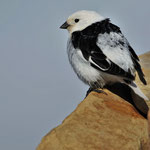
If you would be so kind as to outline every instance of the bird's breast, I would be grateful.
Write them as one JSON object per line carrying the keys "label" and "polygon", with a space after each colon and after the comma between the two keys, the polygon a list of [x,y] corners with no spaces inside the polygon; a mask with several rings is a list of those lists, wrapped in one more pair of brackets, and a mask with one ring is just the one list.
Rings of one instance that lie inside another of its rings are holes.
{"label": "bird's breast", "polygon": [[80,49],[75,49],[69,40],[68,45],[68,55],[70,63],[72,66],[75,72],[81,80],[88,84],[90,82],[96,82],[100,77],[100,72],[91,66],[89,61],[88,61],[84,58],[82,53]]}

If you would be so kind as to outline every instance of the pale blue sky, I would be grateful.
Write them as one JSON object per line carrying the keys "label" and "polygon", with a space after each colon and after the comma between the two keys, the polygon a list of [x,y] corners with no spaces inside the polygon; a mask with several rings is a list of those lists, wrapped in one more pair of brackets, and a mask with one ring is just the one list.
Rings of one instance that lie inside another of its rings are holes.
{"label": "pale blue sky", "polygon": [[118,0],[93,0],[75,0],[77,1],[65,0],[61,1],[55,0],[0,0],[0,71],[1,69],[0,78],[0,150],[7,150],[11,149],[16,150],[31,150],[35,148],[43,136],[56,126],[62,122],[64,118],[72,112],[84,97],[88,87],[79,81],[69,64],[66,52],[66,45],[68,33],[64,30],[60,30],[59,27],[66,19],[69,15],[78,10],[86,9],[87,10],[94,10],[98,12],[103,16],[111,18],[112,22],[119,26],[137,53],[140,54],[150,50],[150,21],[149,17],[150,13],[150,0],[128,0],[124,1]]}

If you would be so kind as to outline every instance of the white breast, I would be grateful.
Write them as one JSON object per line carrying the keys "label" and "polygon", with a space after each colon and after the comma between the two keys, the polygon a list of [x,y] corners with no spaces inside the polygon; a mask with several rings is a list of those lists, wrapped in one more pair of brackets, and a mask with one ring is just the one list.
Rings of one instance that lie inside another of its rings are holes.
{"label": "white breast", "polygon": [[89,82],[95,82],[102,77],[100,77],[100,72],[94,68],[92,67],[91,66],[89,61],[85,60],[80,49],[74,49],[74,48],[71,43],[69,39],[68,44],[68,54],[69,60],[74,70],[80,79],[87,84],[89,84]]}

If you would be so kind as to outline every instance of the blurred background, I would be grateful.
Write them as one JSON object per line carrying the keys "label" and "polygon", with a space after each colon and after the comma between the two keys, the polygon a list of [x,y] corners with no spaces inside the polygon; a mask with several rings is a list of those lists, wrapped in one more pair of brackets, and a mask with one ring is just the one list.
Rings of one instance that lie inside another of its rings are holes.
{"label": "blurred background", "polygon": [[46,134],[53,128],[60,124],[67,115],[69,115],[84,98],[88,87],[78,80],[69,63],[66,52],[66,44],[68,36],[67,31],[58,29],[59,27],[67,18],[70,15],[76,11],[85,9],[86,10],[92,10],[96,11],[102,15],[111,18],[111,21],[121,27],[122,31],[125,35],[134,49],[139,55],[150,50],[150,7],[150,1],[148,0],[141,1],[133,0],[128,0],[124,1],[116,0],[111,1],[105,0],[73,0],[75,1],[67,0],[60,1],[58,0],[0,0],[0,150],[7,150],[11,149],[16,150],[31,150],[36,148],[42,137]]}

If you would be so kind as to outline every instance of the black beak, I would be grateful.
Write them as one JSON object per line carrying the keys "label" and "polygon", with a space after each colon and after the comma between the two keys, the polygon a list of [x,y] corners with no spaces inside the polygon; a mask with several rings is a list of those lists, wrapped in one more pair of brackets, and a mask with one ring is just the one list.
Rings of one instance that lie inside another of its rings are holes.
{"label": "black beak", "polygon": [[70,25],[66,22],[59,27],[62,29],[67,29],[69,26]]}

